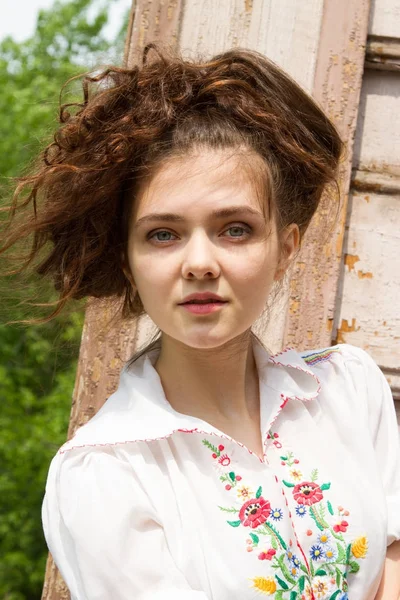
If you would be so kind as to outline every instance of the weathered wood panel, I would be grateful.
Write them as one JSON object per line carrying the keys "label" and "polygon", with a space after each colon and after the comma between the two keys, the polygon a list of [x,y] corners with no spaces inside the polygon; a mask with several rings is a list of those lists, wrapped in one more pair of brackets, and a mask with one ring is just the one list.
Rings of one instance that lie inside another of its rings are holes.
{"label": "weathered wood panel", "polygon": [[331,235],[321,235],[321,231],[327,231],[328,223],[327,214],[332,213],[332,200],[326,199],[322,209],[318,211],[310,226],[292,276],[290,299],[285,335],[285,345],[307,348],[313,348],[330,345],[332,340],[332,331],[341,261],[344,230],[352,161],[353,140],[356,124],[365,52],[369,11],[369,1],[350,2],[346,0],[335,2],[326,2],[324,7],[313,93],[317,100],[336,124],[347,146],[346,156],[341,165],[339,180],[342,201],[336,226]]}
{"label": "weathered wood panel", "polygon": [[126,64],[131,65],[141,62],[141,56],[144,46],[151,41],[161,40],[174,46],[178,43],[179,30],[183,9],[184,0],[133,0],[128,31],[128,36],[125,48],[125,60]]}
{"label": "weathered wood panel", "polygon": [[369,33],[376,36],[396,37],[400,37],[400,0],[372,0],[371,5],[369,28]]}
{"label": "weathered wood panel", "polygon": [[392,172],[397,169],[400,175],[400,73],[366,70],[364,77],[360,101],[359,116],[354,151],[354,167],[363,170],[383,172],[388,169]]}
{"label": "weathered wood panel", "polygon": [[196,52],[209,56],[231,47],[246,47],[260,51],[283,68],[307,89],[311,90],[313,82],[323,4],[323,0],[311,0],[304,2],[285,0],[278,2],[267,2],[263,0],[232,0],[225,2],[216,2],[212,0],[191,0],[186,3],[180,35],[180,46],[183,51]]}
{"label": "weathered wood panel", "polygon": [[[400,401],[400,315],[399,311],[400,271],[398,265],[400,242],[398,227],[400,220],[400,43],[400,0],[372,0],[370,16],[365,67],[354,151],[352,186],[352,196],[349,208],[342,271],[335,322],[335,331],[338,340],[355,344],[368,350],[382,369],[391,387],[395,399]],[[400,402],[396,402],[396,408],[400,430]]]}
{"label": "weathered wood panel", "polygon": [[400,270],[398,266],[398,258],[400,254],[400,237],[399,233],[400,213],[400,196],[353,192],[349,205],[349,217],[346,227],[346,233],[344,245],[344,272],[339,296],[337,341],[350,343],[367,349],[382,368],[392,370],[400,368],[400,313],[399,308]]}

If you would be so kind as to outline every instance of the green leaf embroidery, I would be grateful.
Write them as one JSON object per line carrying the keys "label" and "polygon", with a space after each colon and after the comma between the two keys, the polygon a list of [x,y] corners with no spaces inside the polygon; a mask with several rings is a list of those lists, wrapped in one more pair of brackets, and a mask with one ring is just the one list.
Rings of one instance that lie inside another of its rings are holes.
{"label": "green leaf embroidery", "polygon": [[289,586],[277,575],[275,575],[275,577],[277,581],[281,587],[282,589],[287,590],[289,589]]}
{"label": "green leaf embroidery", "polygon": [[334,515],[334,512],[331,504],[330,501],[327,501],[327,505],[329,513],[332,515]]}
{"label": "green leaf embroidery", "polygon": [[304,590],[305,586],[305,576],[301,576],[298,581],[299,590],[300,594],[302,594]]}
{"label": "green leaf embroidery", "polygon": [[274,596],[275,600],[283,600],[283,591],[281,590],[277,590]]}
{"label": "green leaf embroidery", "polygon": [[341,571],[336,566],[336,585],[339,589],[341,580],[342,575]]}
{"label": "green leaf embroidery", "polygon": [[297,592],[295,591],[291,591],[290,596],[290,600],[296,600],[297,596]]}
{"label": "green leaf embroidery", "polygon": [[331,597],[330,596],[329,600],[336,600],[336,599],[341,592],[340,588],[339,590],[335,591]]}
{"label": "green leaf embroidery", "polygon": [[237,480],[236,479],[236,476],[234,472],[230,472],[229,475],[230,479],[233,481]]}
{"label": "green leaf embroidery", "polygon": [[287,549],[286,543],[285,542],[279,533],[270,522],[265,522],[265,526],[270,533],[270,536],[272,531],[271,541],[273,537],[273,534],[277,539],[282,548],[285,550]]}
{"label": "green leaf embroidery", "polygon": [[349,564],[351,573],[355,573],[359,571],[360,567],[358,563],[354,561],[350,561]]}
{"label": "green leaf embroidery", "polygon": [[318,478],[318,469],[313,469],[312,473],[311,474],[311,481],[315,482]]}
{"label": "green leaf embroidery", "polygon": [[345,541],[342,534],[341,533],[337,533],[331,528],[330,530],[333,536],[334,537],[342,542],[344,542]]}
{"label": "green leaf embroidery", "polygon": [[325,483],[321,485],[320,488],[322,491],[329,490],[331,486],[331,484],[329,483]]}
{"label": "green leaf embroidery", "polygon": [[282,573],[288,582],[292,584],[293,586],[296,582],[296,581],[291,575],[285,563],[284,562],[284,555],[282,555],[281,559],[283,560],[279,561],[281,567]]}
{"label": "green leaf embroidery", "polygon": [[350,560],[351,550],[351,544],[348,544],[346,551],[346,564],[349,564]]}
{"label": "green leaf embroidery", "polygon": [[325,567],[327,570],[328,573],[332,578],[335,574],[335,570],[329,563],[325,565]]}
{"label": "green leaf embroidery", "polygon": [[311,505],[310,508],[309,512],[311,517],[312,517],[316,524],[318,528],[322,531],[324,530],[324,526],[321,524],[317,514],[315,510]]}
{"label": "green leaf embroidery", "polygon": [[291,488],[295,487],[295,484],[287,482],[288,481],[282,480],[283,484],[287,487]]}
{"label": "green leaf embroidery", "polygon": [[[324,529],[329,529],[329,524],[325,519],[325,517],[326,511],[324,506],[321,502],[319,505],[319,520]],[[317,513],[317,507],[315,507],[316,511]]]}
{"label": "green leaf embroidery", "polygon": [[280,459],[284,461],[288,460],[287,459],[287,457],[285,456],[280,456]]}
{"label": "green leaf embroidery", "polygon": [[217,447],[210,443],[208,440],[204,439],[203,441],[202,439],[202,443],[216,454],[219,455],[220,455],[220,452]]}
{"label": "green leaf embroidery", "polygon": [[225,512],[234,513],[238,513],[239,511],[239,509],[233,508],[227,508],[219,506],[218,507],[219,509]]}
{"label": "green leaf embroidery", "polygon": [[252,533],[249,534],[251,539],[253,540],[254,544],[258,544],[259,542],[259,538],[256,534]]}
{"label": "green leaf embroidery", "polygon": [[313,578],[315,574],[314,569],[313,561],[311,560],[309,564],[311,575]]}
{"label": "green leaf embroidery", "polygon": [[346,555],[344,550],[341,544],[337,543],[338,553],[338,558],[337,562],[342,563],[345,561],[346,557]]}
{"label": "green leaf embroidery", "polygon": [[307,568],[303,565],[301,563],[300,568],[307,576],[308,574]]}
{"label": "green leaf embroidery", "polygon": [[239,527],[241,525],[241,521],[239,520],[237,521],[227,521],[227,523],[233,527]]}
{"label": "green leaf embroidery", "polygon": [[318,569],[315,574],[315,576],[326,576],[327,574],[327,572],[323,569]]}
{"label": "green leaf embroidery", "polygon": [[277,550],[278,548],[278,544],[274,536],[271,536],[270,538],[271,544],[273,548],[273,549]]}
{"label": "green leaf embroidery", "polygon": [[260,486],[257,491],[256,494],[256,498],[259,498],[261,496],[262,492],[262,487]]}

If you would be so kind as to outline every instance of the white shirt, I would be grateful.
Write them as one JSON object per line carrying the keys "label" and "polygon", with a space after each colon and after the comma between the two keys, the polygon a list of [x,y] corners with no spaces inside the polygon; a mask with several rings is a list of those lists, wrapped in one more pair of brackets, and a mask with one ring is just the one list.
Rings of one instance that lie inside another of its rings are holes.
{"label": "white shirt", "polygon": [[400,538],[400,452],[395,413],[390,389],[381,371],[366,352],[348,344],[301,354],[291,348],[273,357],[257,342],[253,343],[260,383],[261,426],[264,443],[264,460],[204,420],[176,412],[166,399],[154,364],[159,350],[154,350],[122,371],[119,388],[88,423],[60,448],[50,465],[42,511],[43,527],[47,544],[74,600],[249,600],[266,596],[280,600],[373,600],[380,582],[387,545]]}

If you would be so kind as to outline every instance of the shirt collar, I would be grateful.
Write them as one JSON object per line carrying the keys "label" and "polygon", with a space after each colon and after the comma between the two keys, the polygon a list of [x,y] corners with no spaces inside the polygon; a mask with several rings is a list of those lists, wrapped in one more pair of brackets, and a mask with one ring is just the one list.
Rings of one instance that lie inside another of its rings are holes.
{"label": "shirt collar", "polygon": [[[77,430],[74,436],[59,449],[60,453],[79,447],[156,440],[168,437],[177,431],[200,431],[204,433],[221,433],[217,428],[199,418],[179,413],[174,410],[166,398],[157,372],[154,366],[159,350],[155,349],[140,357],[132,366],[122,369],[118,388],[91,419]],[[316,398],[320,390],[320,381],[298,352],[290,347],[275,355],[270,355],[261,343],[255,340],[253,346],[260,382],[261,415],[271,414],[266,405],[269,401],[277,403],[278,413],[291,398],[306,402]]]}

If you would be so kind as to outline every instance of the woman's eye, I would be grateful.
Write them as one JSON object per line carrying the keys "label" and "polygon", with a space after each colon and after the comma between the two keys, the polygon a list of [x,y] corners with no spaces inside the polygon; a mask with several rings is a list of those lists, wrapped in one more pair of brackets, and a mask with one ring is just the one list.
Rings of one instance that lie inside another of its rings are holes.
{"label": "woman's eye", "polygon": [[165,230],[160,230],[150,234],[148,239],[154,240],[157,242],[168,242],[173,240],[176,236],[170,232]]}
{"label": "woman's eye", "polygon": [[228,237],[237,238],[241,238],[247,236],[250,232],[249,228],[240,226],[239,225],[235,225],[230,227],[225,231],[229,233]]}

